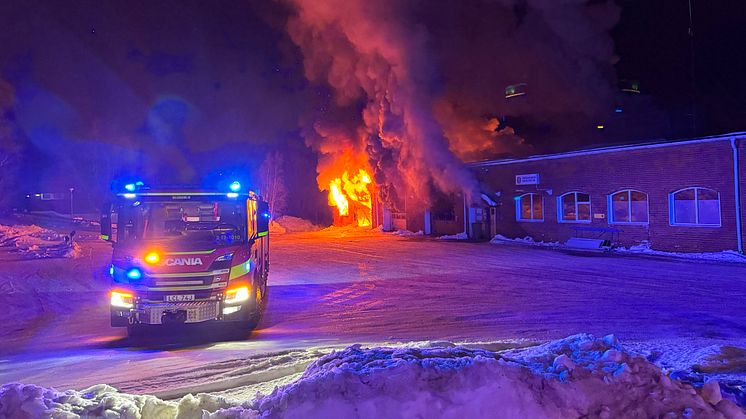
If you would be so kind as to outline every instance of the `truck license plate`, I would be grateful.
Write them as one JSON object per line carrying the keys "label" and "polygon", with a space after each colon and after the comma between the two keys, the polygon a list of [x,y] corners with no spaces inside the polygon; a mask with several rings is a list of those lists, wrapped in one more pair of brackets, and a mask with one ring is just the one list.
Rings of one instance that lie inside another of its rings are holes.
{"label": "truck license plate", "polygon": [[195,295],[193,294],[185,294],[181,295],[166,295],[165,297],[165,301],[168,302],[185,302],[194,301],[195,299]]}

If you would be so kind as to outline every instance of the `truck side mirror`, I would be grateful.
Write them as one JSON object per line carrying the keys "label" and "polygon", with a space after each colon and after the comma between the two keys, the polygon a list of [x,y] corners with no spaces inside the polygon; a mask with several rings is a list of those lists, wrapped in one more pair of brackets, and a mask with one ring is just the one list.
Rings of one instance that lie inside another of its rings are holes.
{"label": "truck side mirror", "polygon": [[257,201],[257,235],[260,236],[267,234],[269,228],[269,224],[271,217],[269,210],[269,206],[267,202],[263,201]]}
{"label": "truck side mirror", "polygon": [[112,242],[114,241],[112,233],[112,224],[111,217],[113,204],[108,202],[103,205],[101,210],[100,227],[100,238],[107,241]]}

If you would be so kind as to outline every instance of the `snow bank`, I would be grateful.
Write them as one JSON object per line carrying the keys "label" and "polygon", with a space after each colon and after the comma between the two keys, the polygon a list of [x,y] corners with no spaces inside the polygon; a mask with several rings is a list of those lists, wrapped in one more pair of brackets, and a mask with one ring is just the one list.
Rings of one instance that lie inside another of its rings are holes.
{"label": "snow bank", "polygon": [[311,232],[320,230],[320,227],[307,220],[301,218],[290,216],[281,216],[270,223],[270,233],[280,234],[300,232]]}
{"label": "snow bank", "polygon": [[414,237],[423,236],[424,232],[421,230],[414,232],[407,230],[398,230],[391,233],[396,236],[407,237]]}
{"label": "snow bank", "polygon": [[81,255],[81,249],[77,244],[69,242],[68,237],[51,230],[34,225],[14,225],[12,226],[0,225],[0,247],[13,247],[23,254],[29,257],[39,258],[52,257],[77,257]]}
{"label": "snow bank", "polygon": [[75,418],[86,417],[162,419],[181,418],[200,418],[203,412],[230,408],[234,405],[221,398],[204,394],[196,396],[188,395],[177,402],[165,401],[149,395],[133,395],[120,393],[113,387],[106,385],[98,385],[79,391],[70,390],[63,392],[32,385],[8,384],[0,388],[0,417],[5,418],[29,419],[45,417],[64,418]]}
{"label": "snow bank", "polygon": [[9,384],[0,388],[0,416],[24,418],[41,416],[70,417],[85,416],[169,418],[234,418],[425,417],[463,418],[468,417],[538,418],[577,417],[746,417],[741,409],[721,396],[717,382],[710,382],[697,391],[687,384],[672,380],[644,358],[627,354],[612,335],[602,338],[581,334],[531,348],[501,352],[465,348],[446,343],[422,347],[383,347],[366,349],[356,345],[323,356],[311,364],[296,382],[277,388],[272,393],[241,404],[220,397],[207,395],[187,396],[177,401],[163,401],[151,396],[137,396],[118,393],[112,387],[101,385],[81,391],[58,392],[40,387]]}
{"label": "snow bank", "polygon": [[438,239],[443,240],[467,240],[468,238],[466,232],[462,232],[454,235],[447,235],[439,236]]}
{"label": "snow bank", "polygon": [[[610,249],[613,252],[624,254],[638,254],[680,258],[694,260],[702,260],[727,262],[746,263],[746,256],[742,255],[735,251],[729,250],[720,252],[700,253],[689,253],[667,252],[650,249],[650,243],[644,240],[642,243],[628,248],[622,247]],[[537,242],[530,236],[511,239],[499,234],[491,239],[490,243],[495,244],[502,244],[511,243],[549,247],[564,247],[560,242]]]}
{"label": "snow bank", "polygon": [[511,239],[499,234],[498,234],[491,239],[490,243],[495,244],[499,244],[514,243],[519,244],[540,246],[549,247],[558,247],[562,245],[558,242],[542,242],[544,241],[536,242],[532,237],[528,236],[521,238],[517,238]]}
{"label": "snow bank", "polygon": [[690,253],[668,252],[654,250],[650,248],[650,243],[646,241],[640,242],[640,244],[626,248],[622,247],[613,249],[616,253],[640,254],[660,256],[699,260],[746,263],[746,256],[742,255],[735,251],[729,250],[719,252],[697,253]]}

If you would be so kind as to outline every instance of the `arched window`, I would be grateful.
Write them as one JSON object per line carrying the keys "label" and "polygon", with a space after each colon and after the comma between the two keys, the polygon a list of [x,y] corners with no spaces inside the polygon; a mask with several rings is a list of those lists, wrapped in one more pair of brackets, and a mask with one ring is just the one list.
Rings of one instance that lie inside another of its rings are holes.
{"label": "arched window", "polygon": [[646,224],[649,222],[648,197],[646,193],[640,191],[628,189],[619,191],[609,195],[609,223],[616,224]]}
{"label": "arched window", "polygon": [[590,195],[582,192],[569,192],[562,195],[557,198],[558,206],[558,222],[591,222],[591,206]]}
{"label": "arched window", "polygon": [[543,196],[544,195],[532,193],[527,193],[516,198],[516,221],[536,222],[540,222],[544,221]]}
{"label": "arched window", "polygon": [[721,224],[720,209],[720,197],[718,192],[711,189],[699,187],[690,187],[673,192],[669,196],[670,225],[693,226],[700,226],[719,227]]}

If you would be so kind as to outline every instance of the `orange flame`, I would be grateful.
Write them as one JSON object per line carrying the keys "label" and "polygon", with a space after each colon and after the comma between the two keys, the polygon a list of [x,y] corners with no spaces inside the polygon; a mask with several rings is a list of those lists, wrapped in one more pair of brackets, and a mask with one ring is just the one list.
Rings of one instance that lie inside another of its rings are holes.
{"label": "orange flame", "polygon": [[[330,206],[336,206],[340,216],[347,216],[349,213],[349,202],[348,200],[342,191],[342,179],[336,178],[330,182],[329,202]],[[347,173],[345,171],[345,176]]]}
{"label": "orange flame", "polygon": [[329,185],[329,195],[328,200],[330,206],[336,207],[340,216],[346,216],[350,215],[350,207],[358,226],[363,227],[372,226],[372,197],[370,187],[372,180],[369,174],[364,169],[359,169],[357,173],[352,178],[346,170],[340,178],[336,178],[331,181]]}

